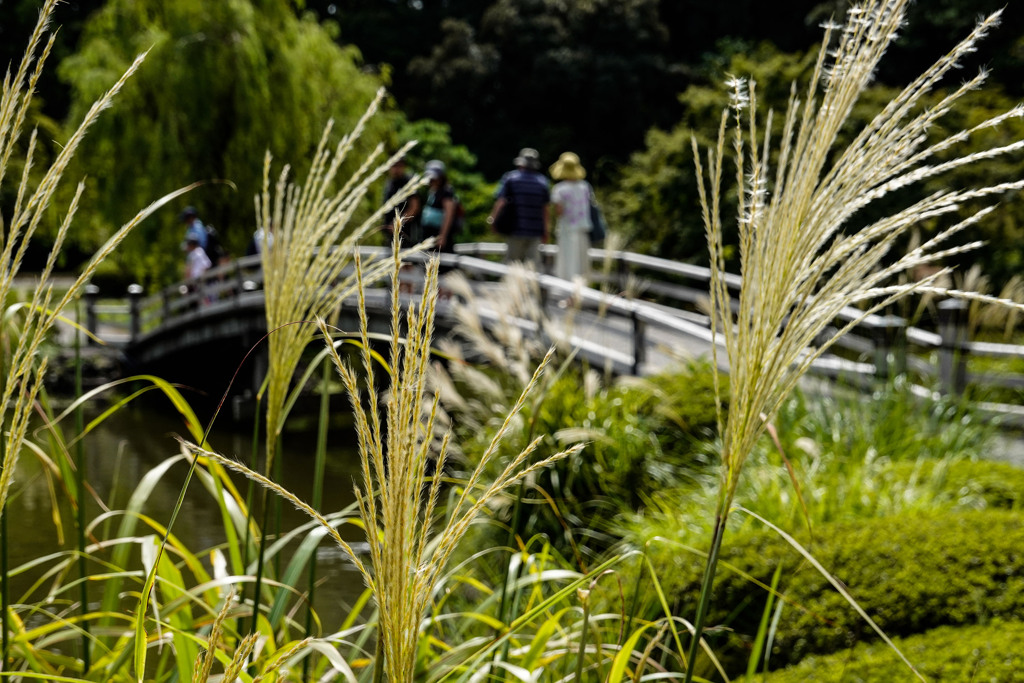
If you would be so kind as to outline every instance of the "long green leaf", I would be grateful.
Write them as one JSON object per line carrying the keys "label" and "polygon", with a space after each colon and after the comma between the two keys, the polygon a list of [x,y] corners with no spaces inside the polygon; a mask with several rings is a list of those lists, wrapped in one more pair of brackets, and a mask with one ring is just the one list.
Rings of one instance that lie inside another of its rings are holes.
{"label": "long green leaf", "polygon": [[640,551],[630,551],[604,561],[585,575],[581,576],[522,614],[506,627],[505,632],[496,638],[488,640],[487,644],[461,662],[443,662],[444,673],[435,679],[437,683],[448,680],[455,676],[460,683],[467,683],[475,671],[483,665],[484,660],[511,638],[519,630],[542,615],[546,614],[551,607],[562,601],[576,596],[576,591],[601,573],[639,552]]}
{"label": "long green leaf", "polygon": [[753,517],[777,533],[809,562],[838,592],[920,680],[926,680],[901,651],[859,604],[845,586],[837,579],[808,551],[792,536],[766,519],[743,507],[737,506],[737,511],[743,512]]}
{"label": "long green leaf", "polygon": [[746,677],[752,681],[755,675],[765,648],[765,644],[769,634],[769,621],[773,610],[775,597],[782,572],[783,563],[779,562],[774,572],[771,585],[772,589],[769,593],[748,662]]}
{"label": "long green leaf", "polygon": [[629,662],[633,655],[638,643],[645,632],[653,627],[659,626],[657,622],[649,622],[635,629],[626,640],[614,659],[607,683],[619,683],[624,680]]}

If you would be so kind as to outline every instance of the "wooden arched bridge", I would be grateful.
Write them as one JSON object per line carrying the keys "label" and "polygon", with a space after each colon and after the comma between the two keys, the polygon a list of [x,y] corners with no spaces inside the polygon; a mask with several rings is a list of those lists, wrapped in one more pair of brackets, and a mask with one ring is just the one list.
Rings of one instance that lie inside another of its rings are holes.
{"label": "wooden arched bridge", "polygon": [[[557,246],[542,247],[544,262],[534,280],[546,326],[536,320],[510,319],[505,303],[495,298],[497,283],[510,272],[501,261],[504,244],[476,243],[457,245],[455,254],[442,255],[442,265],[455,268],[471,282],[477,297],[477,312],[484,324],[517,324],[526,334],[543,335],[555,325],[583,359],[618,374],[644,375],[659,371],[680,357],[709,356],[712,342],[708,317],[701,312],[710,279],[709,269],[629,252],[591,249],[592,272],[591,287],[583,289],[549,274]],[[121,349],[134,368],[197,386],[223,387],[249,349],[266,333],[259,256],[242,258],[213,269],[188,287],[182,282],[148,296],[136,285],[114,303],[93,289],[86,295],[87,327],[104,342]],[[947,393],[961,393],[969,382],[1015,389],[1024,388],[1024,374],[969,375],[967,361],[971,355],[1024,358],[1024,346],[968,341],[965,308],[961,301],[941,301],[932,330],[910,326],[899,317],[871,315],[836,345],[834,352],[815,361],[812,374],[861,382],[906,371]],[[366,301],[371,326],[384,333],[390,320],[390,293],[382,287],[367,292]],[[442,334],[451,330],[455,322],[453,301],[441,301],[437,313],[437,329]],[[357,329],[356,301],[341,301],[339,324],[343,329]],[[240,386],[252,388],[265,370],[258,355],[250,361]],[[363,257],[389,257],[389,249],[365,247]],[[1015,405],[986,405],[1002,413],[1024,413]],[[850,308],[834,323],[838,326],[861,315]],[[727,283],[735,293],[741,284],[738,276],[730,276]],[[574,305],[562,309],[558,304],[572,295]],[[719,362],[725,363],[725,352],[718,354]]]}

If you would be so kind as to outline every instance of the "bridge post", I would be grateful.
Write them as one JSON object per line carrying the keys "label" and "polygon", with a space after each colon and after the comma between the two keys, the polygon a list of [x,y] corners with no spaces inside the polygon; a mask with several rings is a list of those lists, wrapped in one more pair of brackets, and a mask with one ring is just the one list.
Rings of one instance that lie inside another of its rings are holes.
{"label": "bridge post", "polygon": [[616,252],[616,275],[618,279],[618,290],[621,292],[625,292],[627,288],[629,280],[629,268],[628,264],[621,256],[620,252]]}
{"label": "bridge post", "polygon": [[[86,319],[86,328],[89,333],[95,337],[98,337],[98,324],[96,308],[96,304],[99,297],[99,287],[90,283],[85,286],[84,292]],[[92,336],[87,339],[88,344],[96,344]]]}
{"label": "bridge post", "polygon": [[171,316],[171,303],[170,288],[164,288],[161,293],[162,299],[163,318],[166,322]]}
{"label": "bridge post", "polygon": [[233,262],[235,281],[235,292],[233,297],[236,308],[240,306],[240,297],[242,292],[245,291],[245,285],[242,270],[236,258]]}
{"label": "bridge post", "polygon": [[642,365],[646,362],[646,343],[645,339],[646,325],[643,320],[639,317],[636,305],[631,306],[630,316],[632,327],[633,362],[631,373],[635,376],[639,376]]}
{"label": "bridge post", "polygon": [[875,377],[882,379],[905,373],[907,369],[906,348],[906,321],[897,315],[879,316],[877,323],[871,325],[869,329],[875,347]]}
{"label": "bridge post", "polygon": [[967,340],[967,316],[968,304],[964,301],[956,299],[947,299],[938,303],[939,331],[942,342],[939,351],[939,375],[941,392],[948,395],[959,395],[965,390],[966,386],[968,348],[966,344]]}
{"label": "bridge post", "polygon": [[140,305],[142,296],[144,292],[143,287],[137,283],[133,283],[128,287],[127,291],[129,299],[130,325],[130,338],[133,343],[138,339],[141,333]]}

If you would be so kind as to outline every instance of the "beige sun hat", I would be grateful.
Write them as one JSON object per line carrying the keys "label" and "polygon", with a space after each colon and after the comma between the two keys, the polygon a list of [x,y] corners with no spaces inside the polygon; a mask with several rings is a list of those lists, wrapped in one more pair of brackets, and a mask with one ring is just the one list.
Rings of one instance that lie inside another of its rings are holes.
{"label": "beige sun hat", "polygon": [[586,176],[586,172],[577,155],[571,152],[563,152],[558,159],[550,168],[551,177],[556,180],[583,180]]}

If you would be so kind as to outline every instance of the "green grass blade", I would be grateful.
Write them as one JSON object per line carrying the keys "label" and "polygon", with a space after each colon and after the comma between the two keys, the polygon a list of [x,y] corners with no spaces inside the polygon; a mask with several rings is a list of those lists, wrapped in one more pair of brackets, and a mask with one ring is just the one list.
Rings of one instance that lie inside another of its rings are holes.
{"label": "green grass blade", "polygon": [[777,533],[809,562],[837,591],[907,666],[920,681],[926,680],[895,644],[863,609],[842,583],[837,579],[819,562],[793,537],[777,526],[753,512],[742,507],[735,508],[753,517]]}
{"label": "green grass blade", "polygon": [[628,665],[641,638],[646,631],[654,627],[658,626],[657,622],[650,622],[640,626],[631,633],[613,660],[607,683],[621,683],[625,678]]}
{"label": "green grass blade", "polygon": [[771,589],[768,596],[748,663],[746,676],[749,680],[753,680],[765,649],[765,644],[769,635],[769,624],[773,610],[775,597],[782,572],[782,565],[780,561],[773,574]]}

